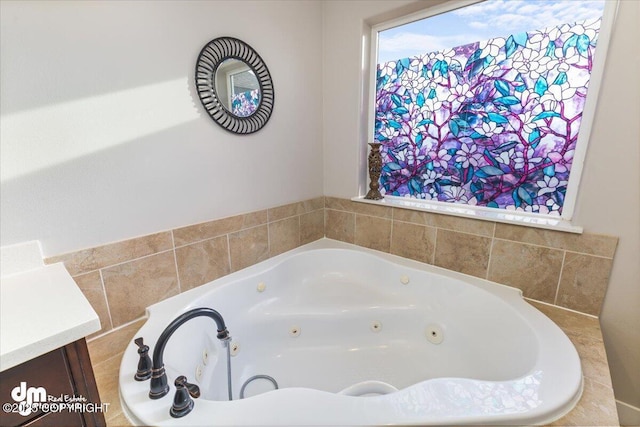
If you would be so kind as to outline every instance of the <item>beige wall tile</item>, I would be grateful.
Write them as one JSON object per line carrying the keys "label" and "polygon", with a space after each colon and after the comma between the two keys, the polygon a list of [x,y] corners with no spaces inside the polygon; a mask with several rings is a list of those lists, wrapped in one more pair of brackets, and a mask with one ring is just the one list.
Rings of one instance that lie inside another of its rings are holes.
{"label": "beige wall tile", "polygon": [[104,269],[102,273],[107,297],[111,314],[113,326],[116,327],[145,315],[145,307],[179,293],[176,268],[173,250]]}
{"label": "beige wall tile", "polygon": [[303,202],[295,203],[284,205],[273,208],[268,209],[268,218],[269,222],[276,221],[294,216],[299,215],[305,212]]}
{"label": "beige wall tile", "polygon": [[572,335],[567,333],[577,350],[581,361],[583,375],[590,379],[608,387],[612,387],[611,380],[604,343],[600,340],[596,340],[590,339],[583,335]]}
{"label": "beige wall tile", "polygon": [[226,235],[216,238],[177,248],[176,253],[177,266],[180,283],[180,290],[183,292],[211,281],[230,273],[229,248]]}
{"label": "beige wall tile", "polygon": [[372,216],[356,214],[355,237],[355,244],[361,246],[385,252],[390,252],[391,236],[391,220]]}
{"label": "beige wall tile", "polygon": [[392,208],[368,203],[358,202],[354,202],[348,199],[344,199],[332,197],[325,197],[325,203],[327,208],[360,214],[385,218],[392,218]]}
{"label": "beige wall tile", "polygon": [[600,384],[585,377],[584,384],[583,395],[575,408],[566,416],[550,424],[552,426],[578,426],[582,427],[589,426],[597,427],[614,426],[619,426],[615,400],[612,388]]}
{"label": "beige wall tile", "polygon": [[614,255],[617,244],[618,238],[611,236],[586,233],[580,234],[562,232],[536,228],[512,225],[508,224],[497,224],[496,228],[495,237],[507,240],[516,241],[589,254],[612,258]]}
{"label": "beige wall tile", "polygon": [[96,383],[101,403],[109,403],[108,411],[105,414],[105,421],[112,419],[122,414],[122,408],[120,400],[118,382],[119,384],[119,370],[121,361],[121,357],[114,357],[102,363],[101,369],[95,369],[94,372]]}
{"label": "beige wall tile", "polygon": [[325,196],[325,208],[337,210],[347,211],[351,211],[351,204],[352,204],[351,200],[328,196]]}
{"label": "beige wall tile", "polygon": [[562,267],[563,251],[537,246],[497,239],[494,239],[489,270],[488,279],[503,284],[516,287],[523,291],[524,296],[544,302],[553,303],[555,298]]}
{"label": "beige wall tile", "polygon": [[349,243],[354,243],[355,239],[355,213],[341,211],[330,209],[325,209],[325,235],[329,238],[342,241]]}
{"label": "beige wall tile", "polygon": [[573,312],[559,307],[528,300],[527,302],[543,313],[559,326],[571,337],[583,337],[588,340],[593,341],[602,342],[602,336],[599,321],[597,318]]}
{"label": "beige wall tile", "polygon": [[118,384],[120,365],[125,348],[134,337],[139,329],[147,319],[143,319],[132,323],[124,327],[113,331],[88,343],[88,347],[101,403],[109,403],[109,407],[105,414],[106,425],[109,427],[114,426],[122,427],[131,425],[123,414],[121,404],[119,397]]}
{"label": "beige wall tile", "polygon": [[173,245],[171,237],[171,232],[163,232],[154,234],[88,249],[49,258],[44,261],[47,263],[64,262],[66,268],[72,276],[78,275],[149,255],[172,249]]}
{"label": "beige wall tile", "polygon": [[321,196],[301,202],[305,205],[305,213],[313,211],[320,209],[324,209],[325,205],[325,196]]}
{"label": "beige wall tile", "polygon": [[269,237],[269,255],[274,256],[300,246],[300,216],[294,216],[289,218],[269,223],[268,227]]}
{"label": "beige wall tile", "polygon": [[419,211],[407,209],[393,208],[393,217],[394,221],[399,221],[422,225],[433,226],[433,215],[426,212]]}
{"label": "beige wall tile", "polygon": [[128,418],[124,414],[121,409],[119,411],[110,409],[109,415],[105,416],[106,426],[109,427],[133,427]]}
{"label": "beige wall tile", "polygon": [[612,259],[567,252],[564,263],[556,304],[565,307],[588,314],[599,315],[608,285],[612,264]]}
{"label": "beige wall tile", "polygon": [[547,316],[563,330],[571,340],[579,354],[585,379],[583,396],[573,411],[566,416],[552,424],[556,426],[610,426],[617,425],[617,415],[605,349],[599,322],[597,318],[549,305],[533,301],[527,301]]}
{"label": "beige wall tile", "polygon": [[[119,371],[123,353],[128,344],[136,337],[138,331],[147,320],[141,319],[88,342],[88,348],[101,402],[110,404],[105,415],[107,427],[122,427],[131,425],[123,414],[119,396],[118,385]],[[151,354],[154,349],[151,345]],[[149,343],[145,339],[145,344]]]}
{"label": "beige wall tile", "polygon": [[[111,358],[122,354],[129,342],[136,338],[137,331],[146,323],[147,319],[142,318],[120,328],[113,330],[105,335],[89,341],[87,345],[92,363],[94,367]],[[145,339],[145,344],[149,343]]]}
{"label": "beige wall tile", "polygon": [[432,264],[434,257],[436,238],[436,228],[416,224],[398,221],[394,220],[392,226],[391,242],[390,253],[423,262]]}
{"label": "beige wall tile", "polygon": [[100,318],[101,330],[89,336],[89,338],[96,336],[112,329],[112,326],[105,293],[99,271],[95,271],[93,272],[73,277],[76,283]]}
{"label": "beige wall tile", "polygon": [[472,219],[431,213],[412,210],[408,209],[394,208],[393,213],[393,219],[401,221],[441,228],[449,230],[492,237],[494,233],[495,223],[488,221],[483,221]]}
{"label": "beige wall tile", "polygon": [[300,244],[306,244],[324,237],[325,232],[324,227],[324,209],[320,209],[301,215],[300,216]]}
{"label": "beige wall tile", "polygon": [[267,210],[258,211],[234,216],[183,227],[173,230],[173,234],[176,247],[212,238],[250,228],[267,223]]}
{"label": "beige wall tile", "polygon": [[303,214],[324,208],[324,197],[320,197],[312,199],[276,207],[268,210],[268,217],[269,221],[275,221],[297,215]]}
{"label": "beige wall tile", "polygon": [[269,258],[269,252],[268,229],[267,225],[260,226],[237,232],[229,235],[229,241],[231,261],[231,271],[236,271],[252,265]]}
{"label": "beige wall tile", "polygon": [[482,278],[486,278],[489,260],[489,256],[491,244],[491,239],[486,237],[440,229],[437,230],[434,264],[441,267]]}
{"label": "beige wall tile", "polygon": [[433,216],[433,225],[439,228],[479,235],[483,236],[492,237],[494,233],[495,223],[487,221],[483,221],[446,215],[429,214]]}

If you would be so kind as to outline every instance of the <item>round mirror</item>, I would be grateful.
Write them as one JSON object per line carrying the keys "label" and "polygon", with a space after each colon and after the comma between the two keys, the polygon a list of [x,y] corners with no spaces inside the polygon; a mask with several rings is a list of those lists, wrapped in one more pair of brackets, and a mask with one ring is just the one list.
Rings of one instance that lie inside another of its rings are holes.
{"label": "round mirror", "polygon": [[259,55],[247,44],[237,39],[230,37],[221,37],[213,40],[203,47],[198,57],[196,67],[195,78],[198,95],[203,105],[214,121],[228,131],[238,134],[247,134],[255,132],[262,128],[270,117],[274,103],[274,90],[269,71]]}
{"label": "round mirror", "polygon": [[238,117],[247,117],[254,113],[257,109],[260,103],[260,88],[258,80],[251,68],[243,62],[235,59],[227,59],[220,64],[215,74],[215,87],[223,106],[232,114]]}

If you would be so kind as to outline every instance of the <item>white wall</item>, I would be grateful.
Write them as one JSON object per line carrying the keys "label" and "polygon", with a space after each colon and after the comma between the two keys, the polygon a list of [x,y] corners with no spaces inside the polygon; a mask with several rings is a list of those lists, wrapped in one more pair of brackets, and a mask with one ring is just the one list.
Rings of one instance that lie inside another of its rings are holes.
{"label": "white wall", "polygon": [[[611,368],[616,398],[636,407],[640,407],[640,247],[640,85],[639,74],[640,2],[633,0],[622,0],[612,36],[605,72],[574,218],[587,232],[616,235],[620,238],[610,283],[601,318],[601,322]],[[366,131],[361,128],[360,119],[367,116],[363,109],[361,92],[363,69],[360,54],[364,27],[435,4],[440,1],[369,1],[325,2],[324,7],[324,170],[324,195],[349,198],[357,195],[365,176],[364,172]],[[603,193],[620,204],[615,206],[603,202]]]}
{"label": "white wall", "polygon": [[[609,285],[600,319],[603,330],[616,399],[640,409],[640,79],[640,2],[633,0],[621,0],[609,49],[606,67],[583,174],[575,216],[575,221],[589,231],[618,236],[619,240]],[[620,413],[622,425],[640,425],[640,410],[627,410]],[[603,202],[604,197],[619,203],[614,205]]]}
{"label": "white wall", "polygon": [[[322,86],[322,27],[320,2],[258,1],[1,1],[1,81],[1,244],[6,245],[33,239],[41,240],[46,256],[94,246],[234,214],[266,208],[322,195]],[[250,136],[234,136],[210,120],[193,91],[193,70],[199,50],[212,38],[228,35],[244,40],[260,54],[272,74],[275,88],[275,109],[265,128]]]}

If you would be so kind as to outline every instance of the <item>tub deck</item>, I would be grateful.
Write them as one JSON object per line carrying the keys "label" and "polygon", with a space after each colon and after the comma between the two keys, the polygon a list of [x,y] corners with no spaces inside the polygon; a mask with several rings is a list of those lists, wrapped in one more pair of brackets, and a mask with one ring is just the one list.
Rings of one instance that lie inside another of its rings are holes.
{"label": "tub deck", "polygon": [[[567,415],[550,425],[557,426],[619,426],[609,369],[598,319],[594,317],[566,310],[558,307],[527,300],[557,324],[570,338],[577,350],[581,360],[584,379],[584,392],[577,406]],[[106,414],[107,426],[131,426],[122,411],[118,393],[118,373],[124,350],[147,319],[141,319],[128,325],[89,342],[89,349],[96,379],[102,402],[111,404]]]}

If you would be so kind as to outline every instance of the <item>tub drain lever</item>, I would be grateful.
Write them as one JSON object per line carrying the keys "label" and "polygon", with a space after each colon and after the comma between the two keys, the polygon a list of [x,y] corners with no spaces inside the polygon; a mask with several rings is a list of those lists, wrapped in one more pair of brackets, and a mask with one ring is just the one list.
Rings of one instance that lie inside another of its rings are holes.
{"label": "tub drain lever", "polygon": [[180,376],[175,380],[174,384],[176,388],[176,392],[172,406],[170,410],[170,415],[175,418],[179,418],[185,416],[193,409],[194,405],[192,398],[198,398],[200,395],[200,391],[197,385],[188,383],[186,376]]}

